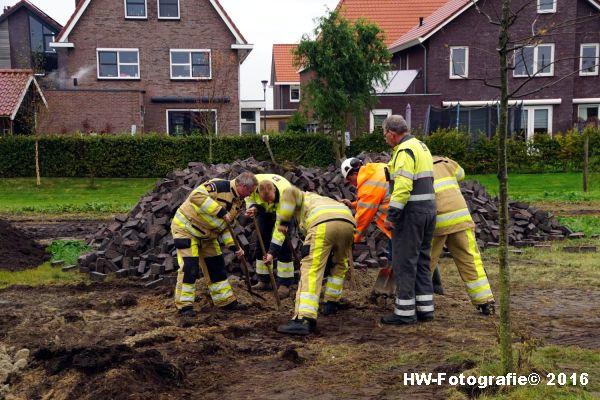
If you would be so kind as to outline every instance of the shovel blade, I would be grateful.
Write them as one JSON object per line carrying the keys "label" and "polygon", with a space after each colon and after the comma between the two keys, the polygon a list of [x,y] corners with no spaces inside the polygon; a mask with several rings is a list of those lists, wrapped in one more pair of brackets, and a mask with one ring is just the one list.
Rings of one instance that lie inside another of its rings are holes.
{"label": "shovel blade", "polygon": [[373,288],[372,292],[377,295],[381,295],[391,297],[395,295],[395,281],[393,275],[393,271],[391,267],[387,267],[385,268],[381,268],[378,275]]}

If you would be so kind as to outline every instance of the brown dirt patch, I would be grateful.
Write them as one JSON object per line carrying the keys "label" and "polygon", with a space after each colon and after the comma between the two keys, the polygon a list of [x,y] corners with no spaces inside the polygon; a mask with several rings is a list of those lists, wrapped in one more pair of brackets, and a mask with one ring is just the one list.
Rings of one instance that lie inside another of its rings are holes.
{"label": "brown dirt patch", "polygon": [[98,230],[100,225],[108,221],[104,220],[70,219],[52,219],[30,218],[20,218],[12,221],[13,226],[26,233],[30,237],[42,243],[48,243],[56,239],[77,239],[84,240],[95,234]]}
{"label": "brown dirt patch", "polygon": [[30,235],[16,228],[6,221],[0,219],[0,270],[5,270],[14,271],[29,268],[36,267],[51,257],[45,252],[45,247],[37,243]]}
{"label": "brown dirt patch", "polygon": [[[240,300],[251,306],[247,312],[229,312],[214,309],[203,295],[195,307],[201,313],[196,318],[182,319],[177,316],[172,301],[172,287],[146,289],[124,282],[44,288],[16,287],[0,290],[0,342],[9,346],[27,347],[32,350],[33,362],[23,375],[10,382],[12,395],[19,399],[43,398],[62,399],[178,399],[192,397],[206,399],[239,398],[268,398],[273,399],[306,398],[391,399],[395,398],[436,399],[445,397],[445,387],[407,387],[402,384],[403,372],[461,371],[473,367],[469,360],[448,362],[449,354],[487,352],[496,345],[497,317],[487,318],[479,315],[468,301],[461,285],[448,285],[445,296],[436,296],[436,319],[432,322],[403,328],[383,326],[378,322],[381,315],[390,311],[391,301],[386,306],[371,304],[366,298],[376,270],[357,272],[356,289],[345,291],[348,307],[337,315],[319,318],[317,332],[308,338],[289,337],[275,333],[275,328],[290,317],[293,299],[284,299],[282,310],[277,311],[268,292],[265,303],[249,295],[237,279],[232,282]],[[513,314],[519,322],[517,328],[548,343],[576,345],[596,349],[600,347],[599,315],[600,293],[589,289],[575,290],[514,290]]]}

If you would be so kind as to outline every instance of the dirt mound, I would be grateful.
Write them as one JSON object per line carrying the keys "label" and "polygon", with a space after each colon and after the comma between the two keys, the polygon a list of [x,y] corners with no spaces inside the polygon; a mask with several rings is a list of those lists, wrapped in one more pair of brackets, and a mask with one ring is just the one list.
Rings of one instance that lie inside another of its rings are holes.
{"label": "dirt mound", "polygon": [[23,232],[18,230],[6,221],[0,219],[0,270],[8,270],[13,271],[36,267],[45,261],[49,260],[50,256],[46,252],[44,247],[33,240],[30,236]]}

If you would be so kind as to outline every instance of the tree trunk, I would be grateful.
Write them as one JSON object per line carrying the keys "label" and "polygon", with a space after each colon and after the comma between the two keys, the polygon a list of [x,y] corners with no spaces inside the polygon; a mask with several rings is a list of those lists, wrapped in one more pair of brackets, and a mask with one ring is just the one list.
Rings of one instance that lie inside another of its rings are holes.
{"label": "tree trunk", "polygon": [[588,192],[589,188],[588,189],[589,172],[588,167],[589,169],[589,143],[590,129],[585,128],[583,132],[584,138],[584,150],[583,173],[583,192]]}
{"label": "tree trunk", "polygon": [[38,141],[36,136],[35,145],[35,159],[36,179],[36,186],[40,187],[41,183],[40,173],[39,162],[39,156]]}
{"label": "tree trunk", "polygon": [[508,62],[508,49],[511,6],[511,0],[502,0],[502,14],[499,37],[500,81],[501,88],[500,107],[500,116],[498,132],[499,139],[497,152],[498,162],[499,198],[500,203],[499,216],[499,231],[500,238],[498,252],[499,261],[500,311],[500,325],[499,330],[501,358],[501,363],[504,375],[513,371],[513,363],[512,340],[510,308],[510,271],[508,261],[508,230],[509,216],[508,212],[507,163],[507,149],[506,145],[508,124],[507,125],[508,105],[508,85],[507,76],[509,67]]}

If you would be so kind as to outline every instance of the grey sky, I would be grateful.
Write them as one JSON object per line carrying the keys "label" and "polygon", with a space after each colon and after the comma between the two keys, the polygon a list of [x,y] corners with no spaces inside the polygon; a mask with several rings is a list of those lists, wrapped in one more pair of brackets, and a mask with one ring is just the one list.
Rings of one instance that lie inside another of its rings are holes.
{"label": "grey sky", "polygon": [[[242,83],[241,87],[242,99],[262,99],[263,95],[260,81],[264,79],[270,80],[271,56],[272,43],[298,43],[303,33],[311,33],[315,26],[314,19],[325,14],[327,8],[332,9],[337,5],[338,0],[219,0],[249,43],[255,44],[253,50],[242,66]],[[28,0],[38,7],[57,21],[64,25],[74,10],[75,0]],[[16,4],[19,0],[0,0],[0,7]],[[122,6],[123,0],[112,0]],[[268,103],[272,104],[270,97]]]}

